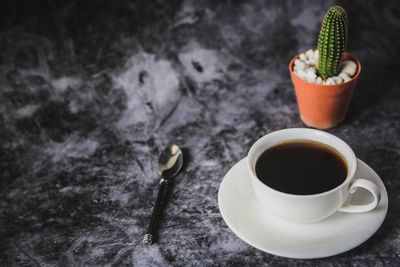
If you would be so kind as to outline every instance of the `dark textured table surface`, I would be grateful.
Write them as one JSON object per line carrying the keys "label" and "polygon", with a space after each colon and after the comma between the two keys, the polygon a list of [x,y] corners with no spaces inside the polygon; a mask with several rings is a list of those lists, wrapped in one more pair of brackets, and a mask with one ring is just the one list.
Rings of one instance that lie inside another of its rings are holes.
{"label": "dark textured table surface", "polygon": [[[295,96],[288,72],[288,63],[297,53],[315,47],[322,18],[332,2],[326,1],[200,1],[47,1],[1,1],[0,13],[0,266],[58,265],[65,266],[102,265],[167,266],[172,265],[255,265],[394,266],[399,264],[400,248],[400,118],[399,51],[400,7],[396,1],[387,1],[383,4],[364,1],[344,1],[349,15],[349,52],[361,60],[362,70],[346,120],[340,126],[327,131],[341,137],[351,145],[358,157],[370,165],[381,176],[389,195],[389,209],[385,222],[375,235],[362,245],[344,254],[317,260],[297,260],[278,257],[255,249],[238,238],[225,224],[219,212],[217,201],[218,189],[224,175],[236,162],[245,156],[251,144],[261,136],[275,130],[292,127],[305,127],[299,118]],[[158,177],[156,163],[161,147],[170,142],[176,142],[185,148],[186,166],[174,183],[164,215],[157,244],[145,246],[140,243],[149,219],[157,190]]]}

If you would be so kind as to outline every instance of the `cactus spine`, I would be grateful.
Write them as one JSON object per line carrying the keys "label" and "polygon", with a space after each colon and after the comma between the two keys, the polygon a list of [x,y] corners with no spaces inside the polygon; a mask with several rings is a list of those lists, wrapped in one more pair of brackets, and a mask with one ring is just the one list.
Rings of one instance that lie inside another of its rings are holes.
{"label": "cactus spine", "polygon": [[318,72],[323,79],[337,75],[340,71],[339,66],[342,60],[343,55],[347,45],[348,30],[347,25],[347,14],[343,7],[337,6],[332,6],[327,12],[323,21],[319,37],[318,46],[319,51]]}

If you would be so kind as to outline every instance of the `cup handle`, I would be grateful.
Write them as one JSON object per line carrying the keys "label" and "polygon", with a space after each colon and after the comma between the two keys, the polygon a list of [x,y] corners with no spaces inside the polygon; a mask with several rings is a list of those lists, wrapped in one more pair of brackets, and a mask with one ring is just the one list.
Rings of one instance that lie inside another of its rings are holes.
{"label": "cup handle", "polygon": [[367,190],[373,195],[374,199],[373,201],[367,204],[361,205],[342,204],[344,205],[338,209],[340,210],[338,211],[356,213],[360,213],[370,211],[376,208],[379,202],[381,197],[381,193],[380,190],[375,184],[368,180],[364,179],[358,179],[354,181],[350,185],[349,189],[349,193],[353,193],[360,187],[361,187]]}

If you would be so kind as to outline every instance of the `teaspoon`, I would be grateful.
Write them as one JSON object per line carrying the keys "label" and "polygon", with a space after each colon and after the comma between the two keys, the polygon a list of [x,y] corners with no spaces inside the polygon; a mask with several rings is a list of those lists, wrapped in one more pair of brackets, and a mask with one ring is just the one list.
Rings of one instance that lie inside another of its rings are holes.
{"label": "teaspoon", "polygon": [[167,191],[166,188],[170,179],[178,174],[183,164],[183,154],[180,148],[177,145],[173,144],[165,147],[161,153],[159,157],[158,164],[158,172],[161,177],[159,190],[155,204],[153,210],[148,228],[146,233],[143,238],[143,244],[149,245],[153,243],[153,238],[154,238],[160,215],[160,209],[162,206],[163,194]]}

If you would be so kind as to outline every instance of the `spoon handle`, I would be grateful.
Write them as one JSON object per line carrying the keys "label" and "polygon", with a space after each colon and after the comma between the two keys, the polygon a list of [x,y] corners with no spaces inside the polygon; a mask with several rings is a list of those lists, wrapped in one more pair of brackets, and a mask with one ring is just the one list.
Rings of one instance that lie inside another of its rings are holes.
{"label": "spoon handle", "polygon": [[150,223],[148,227],[147,231],[143,238],[143,244],[148,245],[152,244],[153,243],[153,239],[156,233],[158,224],[159,224],[160,214],[162,203],[163,197],[166,190],[166,188],[168,184],[168,180],[164,178],[161,178],[160,183],[159,191],[157,197],[153,210],[151,217]]}

